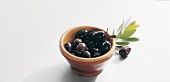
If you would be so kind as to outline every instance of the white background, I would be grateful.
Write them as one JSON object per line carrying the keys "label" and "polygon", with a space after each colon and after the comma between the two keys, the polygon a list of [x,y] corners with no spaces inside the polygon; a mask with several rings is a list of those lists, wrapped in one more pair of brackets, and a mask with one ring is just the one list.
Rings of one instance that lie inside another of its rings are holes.
{"label": "white background", "polygon": [[[170,1],[166,0],[140,0],[142,1],[134,0],[0,0],[0,82],[170,82],[170,39],[169,40],[170,34]],[[124,19],[127,19],[132,16],[132,21],[135,19],[140,26],[134,36],[139,37],[140,41],[131,44],[132,50],[127,59],[121,60],[119,55],[114,54],[107,64],[103,72],[99,75],[95,77],[85,77],[79,76],[73,73],[70,68],[69,65],[65,59],[61,54],[59,48],[59,40],[61,35],[67,30],[72,27],[86,25],[95,26],[104,29],[109,28],[109,32],[112,32],[113,28],[117,28],[121,24]]]}

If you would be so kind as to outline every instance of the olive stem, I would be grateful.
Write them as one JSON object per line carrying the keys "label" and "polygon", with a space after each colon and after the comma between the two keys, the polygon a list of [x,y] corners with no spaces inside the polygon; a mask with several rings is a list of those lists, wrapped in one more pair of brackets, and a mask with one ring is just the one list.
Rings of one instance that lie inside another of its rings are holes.
{"label": "olive stem", "polygon": [[118,37],[115,35],[110,35],[109,37],[114,38]]}
{"label": "olive stem", "polygon": [[106,31],[104,31],[106,35],[108,31],[108,27]]}
{"label": "olive stem", "polygon": [[[117,36],[113,34],[114,35],[110,35],[109,37],[114,38],[118,37]],[[108,27],[106,31],[104,31],[106,35],[108,31]]]}

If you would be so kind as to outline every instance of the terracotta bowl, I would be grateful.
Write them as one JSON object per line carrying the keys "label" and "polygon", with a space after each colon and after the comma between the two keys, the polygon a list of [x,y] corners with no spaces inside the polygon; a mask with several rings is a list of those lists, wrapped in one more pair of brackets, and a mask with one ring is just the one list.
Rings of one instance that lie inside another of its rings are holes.
{"label": "terracotta bowl", "polygon": [[[95,76],[101,73],[103,69],[103,67],[107,61],[108,60],[111,58],[115,48],[114,47],[114,39],[110,38],[111,44],[112,42],[112,46],[110,50],[111,51],[109,51],[105,54],[101,56],[94,58],[83,58],[75,56],[71,54],[64,48],[64,44],[67,42],[73,42],[75,35],[77,31],[86,29],[87,30],[94,30],[105,31],[101,29],[96,27],[88,26],[77,26],[79,27],[72,28],[67,31],[61,36],[60,41],[60,50],[63,56],[66,58],[70,65],[73,71],[78,74],[84,76]],[[108,36],[110,35],[108,34],[107,34]]]}

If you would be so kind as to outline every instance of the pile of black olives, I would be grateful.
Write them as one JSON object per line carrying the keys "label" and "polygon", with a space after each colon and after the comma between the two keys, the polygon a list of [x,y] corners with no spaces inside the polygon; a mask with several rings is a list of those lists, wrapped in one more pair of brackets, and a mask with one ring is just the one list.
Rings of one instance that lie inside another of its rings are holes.
{"label": "pile of black olives", "polygon": [[65,49],[70,53],[73,55],[80,57],[87,58],[93,58],[101,56],[106,53],[110,50],[112,45],[109,39],[109,36],[107,36],[105,31],[91,31],[85,30],[81,30],[76,33],[74,41],[72,43],[68,42],[64,44]]}

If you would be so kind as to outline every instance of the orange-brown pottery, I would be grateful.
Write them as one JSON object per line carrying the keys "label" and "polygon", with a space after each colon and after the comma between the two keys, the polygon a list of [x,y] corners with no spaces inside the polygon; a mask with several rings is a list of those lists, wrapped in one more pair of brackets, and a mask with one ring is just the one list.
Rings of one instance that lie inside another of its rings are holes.
{"label": "orange-brown pottery", "polygon": [[[101,29],[96,27],[90,26],[80,26],[72,28],[67,31],[61,36],[59,46],[60,44],[60,50],[62,54],[67,60],[69,63],[71,67],[74,72],[80,75],[87,76],[95,76],[101,73],[105,64],[107,61],[108,60],[112,57],[115,47],[114,46],[114,40],[115,39],[111,38],[110,39],[112,46],[110,50],[111,51],[109,51],[105,54],[101,56],[94,58],[83,58],[75,56],[70,53],[64,48],[64,44],[67,42],[73,42],[76,32],[78,32],[80,30],[94,30],[105,31]],[[106,34],[109,36],[110,36],[107,32]]]}

